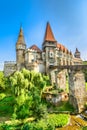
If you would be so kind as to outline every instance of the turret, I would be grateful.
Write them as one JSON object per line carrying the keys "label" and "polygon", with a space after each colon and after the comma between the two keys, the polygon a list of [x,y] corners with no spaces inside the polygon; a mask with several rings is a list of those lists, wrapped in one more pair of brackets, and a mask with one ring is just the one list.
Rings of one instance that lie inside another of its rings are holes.
{"label": "turret", "polygon": [[49,23],[47,22],[46,30],[45,33],[44,40],[42,46],[43,50],[43,54],[45,51],[45,57],[44,55],[45,59],[45,61],[44,59],[46,66],[46,73],[50,73],[48,71],[49,66],[51,65],[55,65],[56,60],[55,57],[55,53],[56,43],[57,43],[55,39],[51,28]]}
{"label": "turret", "polygon": [[[46,30],[45,33],[44,40],[42,45],[43,49],[47,46],[50,46],[56,47],[56,40],[55,39],[51,28],[49,22],[47,22]],[[48,45],[48,44],[49,44],[50,45]]]}
{"label": "turret", "polygon": [[18,38],[16,45],[16,58],[17,66],[21,66],[19,68],[23,67],[24,65],[25,60],[25,56],[24,51],[25,53],[26,46],[25,42],[22,28],[20,28],[20,30]]}
{"label": "turret", "polygon": [[75,58],[80,58],[80,53],[76,47],[75,55],[74,53]]}

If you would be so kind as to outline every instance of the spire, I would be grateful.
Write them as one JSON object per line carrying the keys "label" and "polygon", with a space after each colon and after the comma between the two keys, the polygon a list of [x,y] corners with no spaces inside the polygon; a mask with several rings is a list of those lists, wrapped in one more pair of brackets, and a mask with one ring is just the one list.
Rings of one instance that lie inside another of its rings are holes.
{"label": "spire", "polygon": [[75,52],[78,53],[79,52],[78,49],[77,47]]}
{"label": "spire", "polygon": [[22,27],[20,27],[20,30],[17,42],[17,45],[21,44],[25,44],[25,42],[24,38],[23,31]]}
{"label": "spire", "polygon": [[80,58],[80,53],[78,49],[76,48],[75,54],[73,55],[77,58]]}
{"label": "spire", "polygon": [[56,40],[55,39],[52,31],[49,23],[47,22],[46,30],[45,34],[44,41],[50,41],[55,42]]}

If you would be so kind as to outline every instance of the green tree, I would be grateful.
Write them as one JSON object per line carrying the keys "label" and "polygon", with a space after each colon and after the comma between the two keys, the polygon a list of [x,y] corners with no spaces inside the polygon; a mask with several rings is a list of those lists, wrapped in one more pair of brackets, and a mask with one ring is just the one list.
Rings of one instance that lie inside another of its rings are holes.
{"label": "green tree", "polygon": [[45,109],[42,109],[41,97],[42,91],[46,84],[46,83],[43,78],[43,76],[39,73],[37,73],[33,71],[29,71],[25,69],[23,69],[23,70],[19,72],[20,71],[15,72],[13,76],[10,77],[11,84],[12,88],[11,89],[16,101],[16,103],[14,107],[14,112],[13,116],[19,118],[24,118],[28,116],[32,116],[33,115],[37,117],[37,116],[41,117],[46,111],[45,105],[43,108]]}
{"label": "green tree", "polygon": [[0,91],[5,90],[5,79],[4,74],[1,70],[0,72],[0,90],[2,90]]}

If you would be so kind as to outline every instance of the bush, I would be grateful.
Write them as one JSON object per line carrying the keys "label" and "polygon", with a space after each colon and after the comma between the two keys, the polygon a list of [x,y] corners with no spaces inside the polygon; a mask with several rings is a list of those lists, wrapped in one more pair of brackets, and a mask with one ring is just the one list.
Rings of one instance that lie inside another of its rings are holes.
{"label": "bush", "polygon": [[0,100],[1,100],[6,97],[6,94],[5,93],[1,93],[0,96]]}
{"label": "bush", "polygon": [[5,89],[5,79],[4,74],[1,70],[0,73],[0,91],[6,90]]}
{"label": "bush", "polygon": [[55,128],[60,127],[62,127],[67,124],[69,119],[69,115],[65,114],[51,114],[46,118],[48,119],[43,119],[39,120],[36,122],[29,123],[25,124],[24,125],[22,129],[23,130],[55,130]]}
{"label": "bush", "polygon": [[34,123],[27,123],[23,125],[22,130],[34,130]]}
{"label": "bush", "polygon": [[0,126],[0,130],[12,130],[11,126],[4,123]]}
{"label": "bush", "polygon": [[55,130],[55,126],[54,126],[51,124],[47,124],[47,122],[43,119],[41,120],[40,120],[37,122],[28,123],[24,124],[24,127],[23,125],[22,130]]}
{"label": "bush", "polygon": [[10,96],[3,98],[0,102],[0,116],[3,115],[5,116],[13,113],[13,107],[15,103],[15,99],[11,96]]}
{"label": "bush", "polygon": [[61,127],[67,124],[68,123],[69,115],[65,114],[50,114],[48,119],[47,120],[48,124],[51,124],[56,127]]}
{"label": "bush", "polygon": [[81,129],[82,130],[87,130],[87,126],[86,126]]}

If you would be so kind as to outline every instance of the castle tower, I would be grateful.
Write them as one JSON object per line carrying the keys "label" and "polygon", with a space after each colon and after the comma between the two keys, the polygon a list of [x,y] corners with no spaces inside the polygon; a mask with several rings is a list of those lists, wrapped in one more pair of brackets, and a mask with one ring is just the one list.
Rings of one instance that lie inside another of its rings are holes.
{"label": "castle tower", "polygon": [[75,55],[74,53],[75,58],[80,58],[80,53],[76,47]]}
{"label": "castle tower", "polygon": [[45,51],[45,59],[46,69],[46,73],[48,73],[48,68],[50,65],[54,65],[55,63],[55,53],[56,43],[57,43],[55,39],[52,31],[49,23],[47,21],[46,31],[45,32],[44,41],[42,45],[43,51],[44,53]]}
{"label": "castle tower", "polygon": [[26,47],[26,46],[25,42],[22,28],[20,28],[20,30],[18,38],[16,45],[16,58],[17,68],[18,70],[24,67],[25,58],[25,54],[24,54]]}

